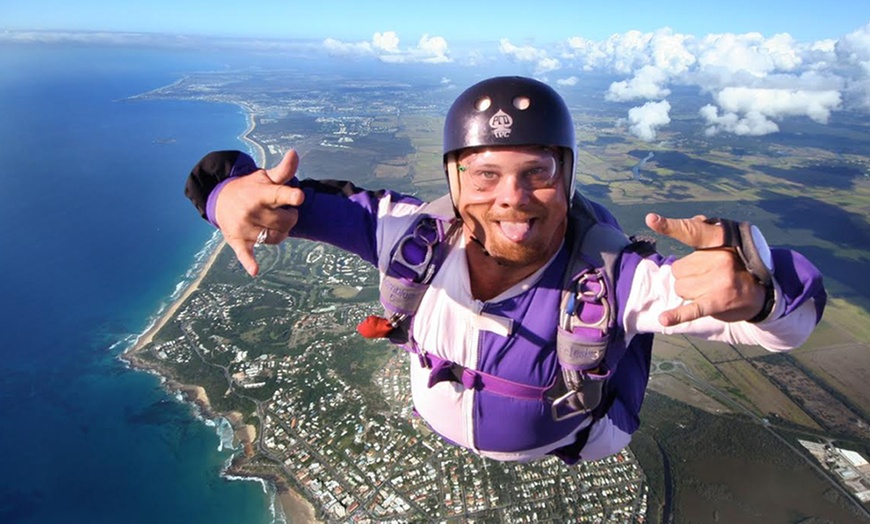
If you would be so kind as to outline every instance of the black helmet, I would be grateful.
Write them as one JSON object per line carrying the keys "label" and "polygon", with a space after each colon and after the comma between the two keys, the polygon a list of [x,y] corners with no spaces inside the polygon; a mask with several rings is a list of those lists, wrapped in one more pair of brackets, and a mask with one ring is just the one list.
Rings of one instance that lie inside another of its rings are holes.
{"label": "black helmet", "polygon": [[559,148],[562,152],[563,177],[569,203],[573,193],[575,161],[575,133],[572,118],[565,102],[557,92],[546,84],[530,78],[520,77],[495,77],[480,82],[466,89],[454,102],[448,111],[444,127],[443,143],[444,163],[453,202],[457,202],[459,186],[456,162],[459,151],[466,148],[484,146],[517,146],[538,145]]}

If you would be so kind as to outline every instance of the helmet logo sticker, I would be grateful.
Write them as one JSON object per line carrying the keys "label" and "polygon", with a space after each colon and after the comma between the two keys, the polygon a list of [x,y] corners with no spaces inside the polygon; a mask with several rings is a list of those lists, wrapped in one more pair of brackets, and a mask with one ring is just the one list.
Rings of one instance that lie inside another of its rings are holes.
{"label": "helmet logo sticker", "polygon": [[512,117],[500,109],[496,114],[491,117],[489,121],[489,125],[492,129],[493,133],[496,138],[507,138],[510,134],[513,121]]}

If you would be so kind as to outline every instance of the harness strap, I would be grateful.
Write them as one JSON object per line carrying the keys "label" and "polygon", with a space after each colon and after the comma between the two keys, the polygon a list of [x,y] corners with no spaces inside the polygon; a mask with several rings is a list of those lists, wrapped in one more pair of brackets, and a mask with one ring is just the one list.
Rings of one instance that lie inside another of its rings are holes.
{"label": "harness strap", "polygon": [[599,223],[589,201],[576,193],[573,198],[569,225],[571,232],[568,237],[574,241],[571,247],[571,258],[564,278],[556,347],[564,385],[564,393],[554,400],[550,410],[554,420],[559,421],[591,412],[601,403],[605,382],[613,372],[605,361],[612,331],[615,324],[615,290],[610,283],[615,281],[614,274],[618,257],[629,242],[623,233],[614,228]]}
{"label": "harness strap", "polygon": [[524,400],[534,400],[541,401],[545,399],[548,387],[537,387],[515,382],[490,374],[468,368],[424,351],[416,352],[406,347],[409,352],[416,354],[422,367],[431,370],[428,384],[430,388],[443,381],[449,381],[461,383],[466,389],[486,390],[499,395]]}
{"label": "harness strap", "polygon": [[552,450],[549,454],[557,457],[570,466],[578,463],[581,459],[580,453],[588,441],[592,429],[593,423],[578,431],[576,435],[573,443]]}
{"label": "harness strap", "polygon": [[411,323],[423,297],[449,249],[450,239],[458,230],[460,221],[446,218],[452,214],[452,205],[449,195],[438,199],[428,205],[425,214],[419,215],[406,233],[393,248],[390,261],[382,277],[380,287],[380,299],[386,313],[385,317],[371,315],[357,326],[357,331],[368,339],[389,338],[391,342],[399,344],[410,342]]}

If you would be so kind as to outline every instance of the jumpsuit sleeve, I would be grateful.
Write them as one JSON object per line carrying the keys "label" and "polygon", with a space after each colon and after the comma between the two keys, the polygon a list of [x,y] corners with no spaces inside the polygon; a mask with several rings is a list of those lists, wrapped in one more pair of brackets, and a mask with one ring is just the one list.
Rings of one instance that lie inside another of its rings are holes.
{"label": "jumpsuit sleeve", "polygon": [[[424,206],[423,202],[413,197],[387,190],[371,191],[360,188],[348,181],[326,180],[300,180],[293,178],[288,185],[302,189],[305,195],[304,203],[299,207],[299,219],[289,236],[325,242],[357,255],[373,264],[377,264],[382,255],[381,251],[389,252],[397,237],[411,221],[411,215]],[[247,175],[259,169],[248,154],[238,151],[213,151],[202,158],[192,170],[186,182],[185,193],[202,216],[216,227],[215,206],[218,196],[228,182],[238,177]]]}
{"label": "jumpsuit sleeve", "polygon": [[658,320],[659,314],[688,302],[676,294],[671,264],[676,259],[657,255],[645,258],[627,252],[621,263],[621,277],[617,285],[617,295],[622,307],[621,320],[628,338],[641,333],[684,334],[736,344],[759,345],[771,351],[785,351],[799,346],[805,342],[821,318],[826,302],[826,295],[820,272],[805,258],[795,251],[773,248],[775,304],[771,314],[759,323],[739,322],[726,322],[707,317],[669,327],[662,326]]}

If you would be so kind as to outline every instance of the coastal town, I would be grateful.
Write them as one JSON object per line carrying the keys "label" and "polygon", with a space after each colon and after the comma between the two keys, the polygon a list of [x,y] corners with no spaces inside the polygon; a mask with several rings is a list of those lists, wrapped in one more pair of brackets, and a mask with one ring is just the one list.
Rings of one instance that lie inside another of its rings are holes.
{"label": "coastal town", "polygon": [[[515,522],[563,521],[582,522],[645,522],[648,489],[643,472],[630,450],[597,462],[568,467],[555,458],[538,463],[520,464],[492,462],[451,446],[429,431],[413,414],[405,353],[382,343],[365,341],[354,332],[355,325],[378,307],[371,301],[360,298],[377,284],[377,274],[354,256],[304,241],[291,241],[281,248],[265,247],[260,255],[266,270],[255,280],[244,281],[228,249],[216,257],[204,281],[151,342],[131,355],[137,365],[160,370],[182,383],[205,384],[207,399],[199,399],[209,411],[238,413],[236,424],[240,450],[230,473],[268,478],[301,494],[316,507],[318,518],[328,522],[438,521]],[[214,370],[215,379],[204,375],[203,370]]]}

